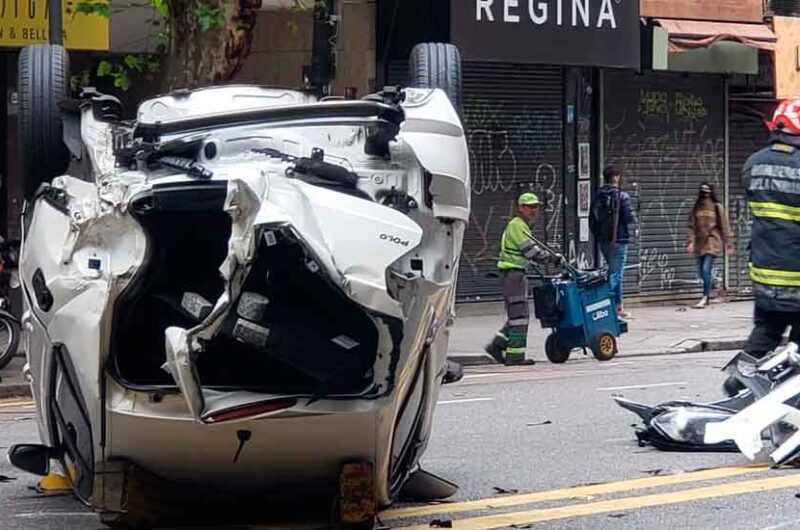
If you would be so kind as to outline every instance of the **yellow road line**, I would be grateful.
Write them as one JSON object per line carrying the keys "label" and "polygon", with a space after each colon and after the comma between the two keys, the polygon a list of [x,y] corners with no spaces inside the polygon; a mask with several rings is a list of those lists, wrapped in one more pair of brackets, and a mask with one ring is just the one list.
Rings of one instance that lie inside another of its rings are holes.
{"label": "yellow road line", "polygon": [[[511,525],[530,524],[567,518],[597,515],[606,513],[660,506],[761,492],[800,486],[800,473],[786,476],[731,483],[681,491],[625,498],[553,508],[477,517],[453,521],[453,528],[464,530],[487,530],[506,527]],[[407,527],[397,530],[426,530],[430,527],[426,525]]]}
{"label": "yellow road line", "polygon": [[569,488],[461,502],[403,508],[388,510],[380,514],[382,520],[389,520],[481,510],[568,499],[624,492],[634,490],[724,478],[768,470],[768,465],[749,465],[745,466],[726,467],[679,474],[651,477],[587,486],[581,486]]}
{"label": "yellow road line", "polygon": [[0,402],[0,408],[7,408],[23,406],[32,406],[36,404],[33,401],[27,400],[26,401],[22,401],[8,402],[4,401]]}

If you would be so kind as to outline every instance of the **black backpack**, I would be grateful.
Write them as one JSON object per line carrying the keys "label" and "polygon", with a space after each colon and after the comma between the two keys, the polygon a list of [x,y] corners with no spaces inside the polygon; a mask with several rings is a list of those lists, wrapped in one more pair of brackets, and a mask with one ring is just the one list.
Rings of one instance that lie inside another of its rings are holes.
{"label": "black backpack", "polygon": [[614,240],[617,232],[616,228],[619,221],[619,214],[620,194],[617,190],[612,192],[599,194],[595,199],[591,206],[590,217],[590,227],[592,232],[596,239],[602,242],[610,242]]}

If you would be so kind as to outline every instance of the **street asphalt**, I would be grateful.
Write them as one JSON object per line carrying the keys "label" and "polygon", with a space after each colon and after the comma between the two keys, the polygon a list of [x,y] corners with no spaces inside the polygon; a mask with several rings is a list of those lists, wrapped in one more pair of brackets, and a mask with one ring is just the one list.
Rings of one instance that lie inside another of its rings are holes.
{"label": "street asphalt", "polygon": [[[461,490],[444,506],[416,506],[400,504],[382,514],[382,524],[392,528],[428,528],[433,519],[456,528],[521,528],[630,530],[648,528],[672,528],[750,530],[800,529],[800,472],[740,467],[750,464],[741,454],[705,454],[667,453],[637,446],[633,432],[637,417],[617,407],[610,398],[616,394],[653,404],[672,399],[710,400],[720,396],[722,376],[719,370],[734,352],[708,352],[690,355],[641,357],[601,363],[591,360],[575,360],[561,366],[540,363],[530,368],[470,367],[463,382],[443,387],[431,441],[423,462],[424,468],[458,484]],[[14,470],[2,459],[0,463],[0,528],[11,530],[92,530],[103,527],[92,513],[67,494],[42,495],[32,489],[37,479]],[[32,408],[23,400],[0,402],[0,452],[14,443],[38,439]]]}

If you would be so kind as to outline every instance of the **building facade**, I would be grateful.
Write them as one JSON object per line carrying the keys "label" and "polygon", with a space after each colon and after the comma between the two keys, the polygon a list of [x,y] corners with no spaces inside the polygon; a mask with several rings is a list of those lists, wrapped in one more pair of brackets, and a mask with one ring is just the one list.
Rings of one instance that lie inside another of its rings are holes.
{"label": "building facade", "polygon": [[463,55],[464,124],[468,131],[473,179],[473,216],[466,238],[459,289],[460,301],[481,301],[499,298],[500,285],[486,274],[493,270],[503,227],[514,210],[514,198],[528,189],[539,194],[545,204],[536,232],[541,239],[582,267],[599,265],[599,254],[588,230],[588,200],[599,186],[601,169],[609,163],[621,168],[640,220],[639,236],[631,244],[625,289],[627,295],[655,301],[695,296],[699,287],[694,261],[685,251],[688,214],[702,182],[712,182],[731,214],[739,252],[719,262],[715,273],[721,286],[736,294],[748,295],[747,265],[748,215],[738,174],[745,159],[769,139],[763,122],[774,108],[780,85],[790,92],[799,80],[797,68],[776,68],[796,45],[789,43],[795,32],[793,6],[780,5],[780,17],[772,10],[778,3],[759,0],[724,0],[712,3],[693,0],[544,0],[532,3],[501,0],[475,0],[428,2],[421,0],[386,0],[378,3],[378,81],[403,83],[406,73],[405,57],[417,42],[448,41],[458,45]]}

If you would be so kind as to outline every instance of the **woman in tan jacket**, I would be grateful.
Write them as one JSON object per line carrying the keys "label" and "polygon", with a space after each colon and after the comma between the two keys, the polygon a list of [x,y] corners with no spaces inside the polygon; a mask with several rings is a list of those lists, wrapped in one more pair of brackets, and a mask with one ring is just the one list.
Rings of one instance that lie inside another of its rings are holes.
{"label": "woman in tan jacket", "polygon": [[698,198],[689,215],[687,238],[687,251],[697,258],[698,270],[703,283],[703,297],[695,308],[704,308],[708,306],[710,297],[713,287],[713,278],[712,273],[715,260],[723,254],[723,249],[727,249],[729,256],[734,250],[729,222],[726,212],[715,196],[713,185],[704,182],[700,187]]}

